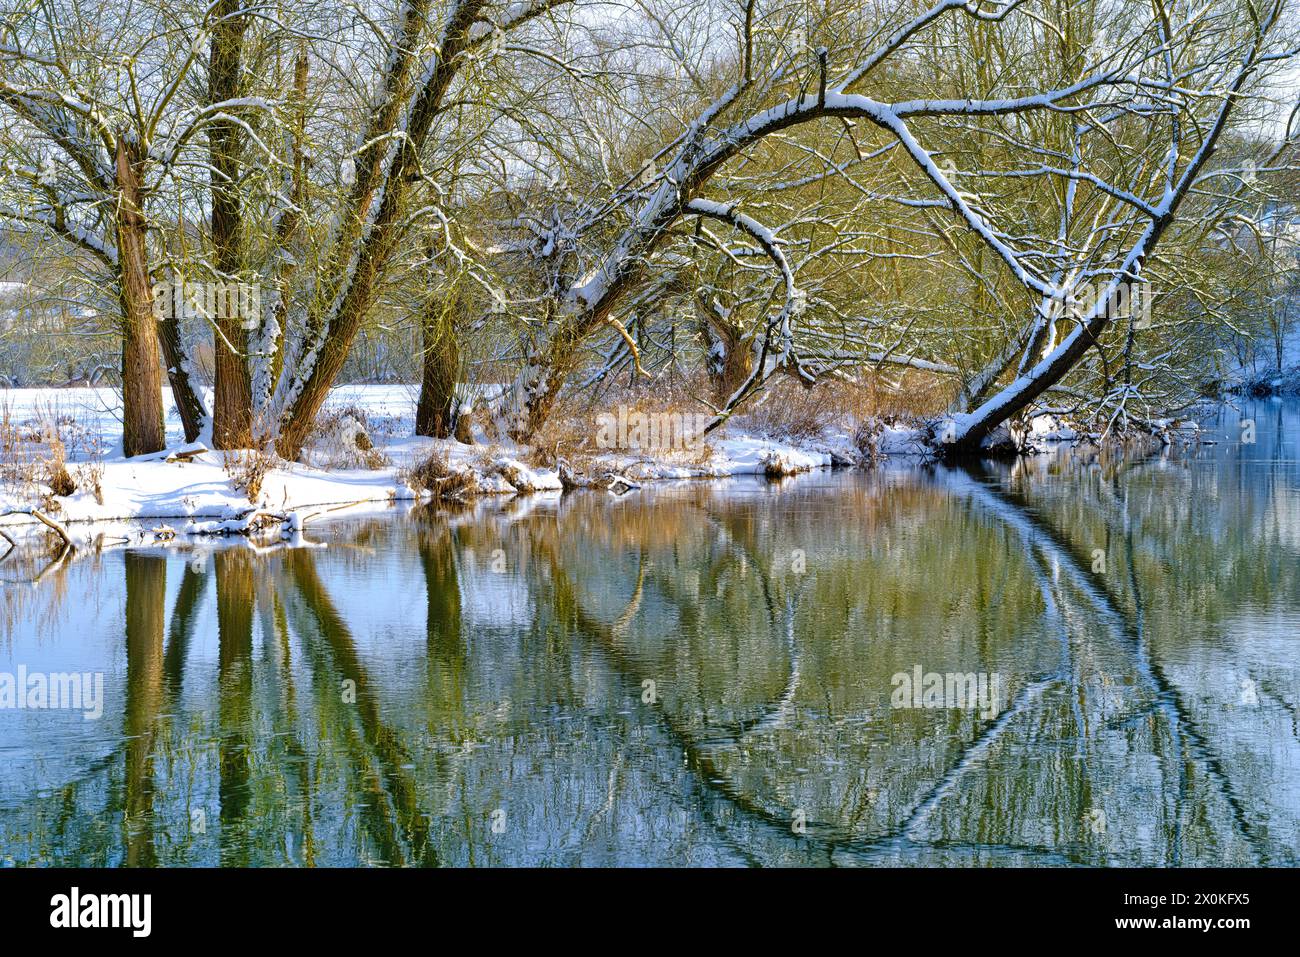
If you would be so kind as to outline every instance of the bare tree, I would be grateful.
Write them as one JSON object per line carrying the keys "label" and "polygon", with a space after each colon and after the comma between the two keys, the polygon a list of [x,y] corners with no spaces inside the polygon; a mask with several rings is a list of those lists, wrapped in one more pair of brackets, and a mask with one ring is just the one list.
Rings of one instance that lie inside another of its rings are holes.
{"label": "bare tree", "polygon": [[[825,372],[825,364],[799,348],[795,331],[806,305],[781,237],[744,208],[761,203],[762,191],[733,175],[761,150],[782,146],[820,125],[864,120],[875,133],[863,151],[877,147],[886,162],[907,161],[909,193],[894,199],[943,209],[988,250],[996,266],[1039,305],[1022,333],[1002,347],[967,392],[980,399],[1011,364],[1024,371],[972,410],[953,416],[943,440],[949,452],[971,451],[997,426],[1061,380],[1118,316],[1112,306],[1119,286],[1141,282],[1143,267],[1177,218],[1183,201],[1204,174],[1221,134],[1265,73],[1292,55],[1284,43],[1283,4],[1218,3],[1205,10],[1119,3],[1088,8],[1110,25],[1111,38],[1089,50],[1065,77],[1049,57],[1034,54],[1042,39],[1064,31],[1077,4],[982,3],[944,0],[915,14],[903,3],[861,28],[862,39],[836,39],[826,25],[825,43],[764,69],[755,54],[754,5],[747,5],[739,33],[736,82],[695,114],[652,158],[650,178],[638,177],[596,202],[580,205],[554,231],[573,239],[545,247],[550,260],[537,266],[558,279],[501,412],[513,433],[525,438],[544,422],[562,385],[579,364],[581,343],[607,325],[679,235],[678,223],[703,218],[742,234],[771,261],[780,291],[750,375],[717,409],[716,425],[771,374],[781,369],[810,381]],[[918,45],[954,17],[978,29],[1017,38],[1025,73],[1007,72],[979,95],[882,98],[864,91],[896,87]],[[1065,184],[1051,232],[1044,232],[1023,206],[1042,197],[1026,184]],[[973,136],[1000,143],[1002,167],[962,169],[954,163]],[[1039,116],[1066,127],[1067,151],[1044,148],[1032,123]],[[1102,288],[1093,308],[1057,321],[1055,305],[1074,308],[1081,288],[1095,282]],[[1026,202],[992,201],[983,189],[1011,181]],[[726,199],[705,195],[711,185],[726,189]],[[853,176],[821,161],[822,173]],[[1087,204],[1087,218],[1069,212]]]}

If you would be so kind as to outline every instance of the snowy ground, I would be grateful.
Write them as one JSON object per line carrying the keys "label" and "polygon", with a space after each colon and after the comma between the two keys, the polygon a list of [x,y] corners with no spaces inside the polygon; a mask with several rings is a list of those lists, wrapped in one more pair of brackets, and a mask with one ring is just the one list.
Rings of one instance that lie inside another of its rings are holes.
{"label": "snowy ground", "polygon": [[[255,504],[236,486],[227,453],[205,451],[184,462],[175,459],[177,451],[186,451],[178,419],[166,392],[168,451],[156,455],[123,459],[120,447],[120,398],[112,389],[0,389],[0,418],[13,434],[35,437],[54,422],[65,446],[69,473],[79,487],[73,495],[53,496],[43,482],[15,480],[11,474],[0,486],[0,512],[35,507],[82,538],[115,522],[131,521],[166,527],[181,535],[240,530],[254,505],[279,517],[285,528],[298,527],[305,518],[325,514],[337,506],[364,508],[420,497],[400,479],[402,470],[441,449],[453,470],[472,470],[480,493],[560,492],[559,471],[528,466],[526,449],[488,442],[472,445],[413,436],[414,386],[350,386],[335,389],[325,411],[356,409],[364,413],[375,452],[369,467],[341,460],[329,447],[308,451],[308,464],[280,463],[264,476]],[[857,458],[849,434],[831,434],[813,447],[802,448],[733,431],[708,437],[709,451],[658,455],[612,452],[586,462],[583,474],[614,473],[632,483],[806,471]],[[906,430],[885,430],[879,441],[882,451],[903,455],[924,451],[917,437]],[[0,518],[0,526],[11,535],[43,530],[31,514],[13,514]],[[27,455],[43,447],[31,442]]]}

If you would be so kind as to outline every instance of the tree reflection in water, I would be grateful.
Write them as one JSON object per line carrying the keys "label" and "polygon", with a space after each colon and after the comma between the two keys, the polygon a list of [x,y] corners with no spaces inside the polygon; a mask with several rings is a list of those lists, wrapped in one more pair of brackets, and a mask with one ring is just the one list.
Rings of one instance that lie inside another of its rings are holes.
{"label": "tree reflection in water", "polygon": [[[630,495],[579,494],[321,525],[322,547],[254,549],[240,543],[119,551],[59,564],[31,595],[6,600],[0,668],[104,670],[108,705],[101,723],[66,714],[0,713],[0,839],[14,863],[491,865],[496,864],[1174,864],[1292,863],[1300,829],[1296,662],[1287,640],[1300,616],[1300,500],[1286,418],[1252,450],[1221,448],[1192,459],[1111,457],[1085,451],[976,472],[931,468],[689,485]],[[1000,674],[1008,704],[995,718],[968,710],[891,708],[892,675],[914,669]]]}

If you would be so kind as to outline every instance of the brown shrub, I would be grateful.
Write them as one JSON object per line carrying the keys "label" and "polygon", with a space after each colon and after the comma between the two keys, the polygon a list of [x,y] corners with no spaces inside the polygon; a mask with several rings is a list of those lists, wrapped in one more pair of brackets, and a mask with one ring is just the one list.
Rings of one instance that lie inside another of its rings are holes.
{"label": "brown shrub", "polygon": [[48,441],[49,454],[44,464],[46,483],[50,488],[53,495],[60,497],[72,496],[77,491],[77,484],[67,469],[65,447],[55,433]]}
{"label": "brown shrub", "polygon": [[101,462],[95,460],[83,464],[76,469],[76,481],[79,487],[87,489],[91,492],[97,503],[102,506],[104,503],[102,483],[104,472],[104,468]]}
{"label": "brown shrub", "polygon": [[856,420],[867,413],[869,403],[864,390],[855,384],[836,381],[821,382],[810,388],[786,376],[754,398],[733,419],[739,427],[769,438],[798,442],[805,442],[821,438],[829,428],[851,428]]}
{"label": "brown shrub", "polygon": [[478,488],[477,479],[472,469],[456,469],[451,465],[447,451],[443,449],[435,449],[429,455],[410,466],[399,471],[398,478],[414,491],[431,493],[435,498],[458,499],[473,494]]}
{"label": "brown shrub", "polygon": [[223,468],[230,477],[233,486],[243,492],[250,502],[256,504],[260,498],[265,477],[276,465],[277,460],[273,454],[259,450],[242,450],[225,453],[223,457]]}
{"label": "brown shrub", "polygon": [[372,438],[372,431],[375,427],[369,414],[362,408],[352,405],[322,413],[318,418],[306,445],[303,460],[315,467],[326,469],[353,469],[360,468],[375,470],[391,466],[391,460],[377,449]]}

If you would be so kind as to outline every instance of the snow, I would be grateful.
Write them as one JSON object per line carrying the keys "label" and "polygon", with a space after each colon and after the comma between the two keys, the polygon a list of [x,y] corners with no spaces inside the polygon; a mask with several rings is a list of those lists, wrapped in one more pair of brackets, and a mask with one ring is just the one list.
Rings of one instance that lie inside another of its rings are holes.
{"label": "snow", "polygon": [[[127,459],[120,454],[120,394],[108,388],[0,389],[0,422],[17,428],[26,454],[39,462],[49,451],[31,438],[56,430],[66,449],[67,468],[79,487],[71,496],[54,497],[43,483],[43,469],[34,469],[35,479],[0,478],[0,511],[28,512],[0,516],[0,528],[29,536],[43,531],[31,509],[37,508],[83,543],[105,533],[151,536],[157,541],[183,536],[273,533],[300,539],[306,522],[330,515],[385,510],[429,496],[406,484],[406,470],[436,454],[445,458],[447,468],[470,479],[465,485],[479,495],[557,495],[567,482],[622,494],[645,483],[725,478],[752,475],[782,476],[886,457],[932,457],[935,437],[959,434],[969,416],[959,415],[938,423],[869,420],[829,423],[817,439],[785,440],[754,432],[741,416],[710,434],[700,446],[668,451],[606,450],[547,468],[534,464],[530,450],[507,440],[490,438],[478,422],[473,445],[412,435],[417,385],[340,385],[327,398],[323,427],[297,463],[252,458],[256,453],[218,452],[200,442],[186,444],[169,389],[163,392],[168,449],[159,453]],[[1027,436],[1039,445],[1076,442],[1079,432],[1053,414],[1031,418]],[[266,467],[255,502],[234,481],[249,474],[237,461],[241,457]],[[506,388],[500,383],[460,387],[462,401],[471,404]]]}
{"label": "snow", "polygon": [[1079,434],[1077,430],[1061,421],[1056,415],[1044,414],[1033,417],[1030,422],[1030,433],[1037,440],[1048,443],[1071,442],[1078,440]]}
{"label": "snow", "polygon": [[881,432],[877,439],[877,449],[884,454],[894,456],[929,456],[931,452],[924,432],[919,429],[888,425]]}
{"label": "snow", "polygon": [[[527,464],[527,451],[510,443],[466,445],[452,440],[438,440],[411,435],[417,388],[412,385],[347,385],[332,391],[325,411],[341,413],[330,442],[354,441],[360,428],[355,415],[364,415],[380,468],[323,468],[320,449],[309,449],[306,463],[275,462],[263,477],[256,503],[232,483],[236,453],[213,451],[198,443],[186,444],[169,391],[164,391],[168,449],[152,455],[124,459],[120,451],[120,396],[115,390],[102,388],[0,389],[0,416],[32,435],[54,422],[66,447],[68,468],[80,487],[73,495],[53,498],[58,508],[49,508],[44,486],[0,481],[0,512],[35,507],[52,511],[51,517],[71,528],[74,539],[90,540],[106,526],[145,522],[152,536],[246,534],[253,527],[276,525],[287,535],[301,532],[304,521],[332,511],[381,510],[420,496],[402,481],[401,471],[436,452],[445,453],[450,468],[474,472],[480,494],[556,494],[563,489],[558,470]],[[625,478],[622,488],[635,488],[642,481],[699,479],[758,474],[783,475],[830,467],[835,459],[855,459],[848,433],[832,434],[815,449],[738,432],[710,435],[707,454],[690,456],[612,452],[596,457],[589,469]],[[42,528],[30,514],[0,517],[4,529],[34,534]],[[98,495],[90,475],[98,471]]]}

